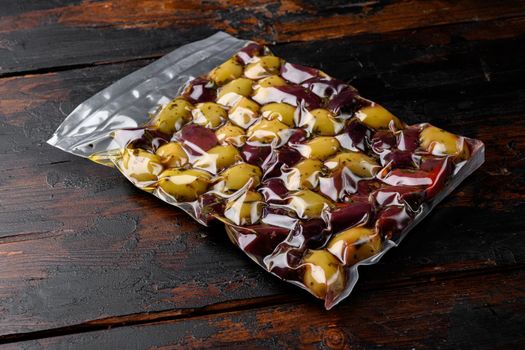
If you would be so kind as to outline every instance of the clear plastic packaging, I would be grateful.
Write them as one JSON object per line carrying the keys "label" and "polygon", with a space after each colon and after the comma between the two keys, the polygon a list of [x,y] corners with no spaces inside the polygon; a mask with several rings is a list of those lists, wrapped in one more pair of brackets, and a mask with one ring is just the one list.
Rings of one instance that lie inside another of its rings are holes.
{"label": "clear plastic packaging", "polygon": [[223,221],[229,238],[251,258],[269,272],[310,292],[323,301],[328,310],[349,295],[358,279],[358,266],[376,263],[465,178],[484,162],[483,142],[452,134],[425,123],[408,126],[381,106],[360,96],[356,89],[316,69],[293,64],[273,55],[267,47],[236,39],[224,33],[218,33],[209,38],[184,46],[146,67],[126,77],[84,102],[70,114],[48,142],[66,151],[106,165],[113,165],[136,186],[183,210],[204,226],[215,220]]}

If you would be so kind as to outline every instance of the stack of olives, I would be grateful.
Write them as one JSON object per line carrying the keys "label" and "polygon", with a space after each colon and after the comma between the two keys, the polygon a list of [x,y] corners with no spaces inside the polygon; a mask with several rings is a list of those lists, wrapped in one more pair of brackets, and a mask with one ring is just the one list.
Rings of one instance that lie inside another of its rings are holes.
{"label": "stack of olives", "polygon": [[122,151],[115,165],[136,185],[176,204],[192,203],[193,216],[203,223],[215,218],[225,223],[230,236],[235,243],[268,271],[302,286],[329,304],[341,294],[348,283],[349,269],[358,262],[372,257],[381,251],[385,240],[395,240],[420,211],[423,202],[431,200],[444,186],[458,165],[470,157],[471,147],[467,139],[426,124],[408,126],[383,107],[360,96],[356,89],[316,69],[289,63],[275,56],[264,46],[250,44],[205,76],[190,81],[181,95],[163,107],[148,124],[138,130],[121,130],[114,135],[122,143]]}

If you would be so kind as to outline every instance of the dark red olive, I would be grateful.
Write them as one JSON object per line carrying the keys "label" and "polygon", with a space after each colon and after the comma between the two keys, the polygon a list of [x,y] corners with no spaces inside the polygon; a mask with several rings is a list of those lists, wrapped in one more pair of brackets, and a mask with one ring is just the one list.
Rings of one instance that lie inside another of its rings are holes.
{"label": "dark red olive", "polygon": [[254,225],[242,227],[235,226],[230,228],[234,233],[234,234],[239,247],[247,253],[257,258],[261,262],[267,255],[271,254],[277,245],[286,239],[289,233],[288,229],[280,227],[262,224],[260,225]]}
{"label": "dark red olive", "polygon": [[434,198],[445,186],[448,178],[452,175],[454,168],[453,162],[448,158],[424,157],[421,162],[420,169],[427,172],[429,177],[432,178],[432,185],[428,187],[425,191],[426,198],[430,200]]}
{"label": "dark red olive", "polygon": [[300,84],[306,80],[315,77],[319,76],[320,71],[314,68],[309,67],[296,64],[288,63],[288,62],[281,66],[280,73],[282,77],[291,82],[296,84]]}
{"label": "dark red olive", "polygon": [[299,106],[303,104],[307,107],[311,109],[320,108],[321,102],[318,96],[303,87],[296,85],[285,85],[274,88],[280,92],[273,101],[267,101],[270,102],[284,102],[295,106]]}
{"label": "dark red olive", "polygon": [[273,177],[279,177],[282,173],[282,167],[285,166],[290,167],[297,163],[302,157],[300,153],[296,150],[287,146],[284,146],[279,150],[271,155],[271,156],[266,162],[263,166],[265,173],[264,177],[267,179]]}
{"label": "dark red olive", "polygon": [[365,105],[369,104],[369,102],[360,98],[356,90],[349,88],[345,89],[338,94],[332,97],[328,103],[327,109],[331,111],[335,114],[339,114],[351,116],[359,109]]}
{"label": "dark red olive", "polygon": [[414,152],[419,146],[419,137],[420,131],[418,126],[410,126],[400,131],[397,136],[398,140],[397,141],[397,145],[398,149],[405,151]]}
{"label": "dark red olive", "polygon": [[319,248],[325,244],[329,237],[330,232],[327,228],[326,223],[321,219],[311,219],[303,221],[297,223],[292,231],[292,233],[287,240],[286,243],[292,247],[302,250]]}
{"label": "dark red olive", "polygon": [[356,202],[342,205],[338,208],[334,210],[330,213],[330,221],[333,233],[335,233],[350,227],[360,224],[365,223],[368,219],[372,209],[371,205],[367,202]]}
{"label": "dark red olive", "polygon": [[346,126],[343,133],[342,133],[337,137],[342,147],[347,149],[356,150],[366,151],[369,140],[371,136],[371,130],[366,126],[362,123],[356,120],[351,120]]}
{"label": "dark red olive", "polygon": [[184,91],[183,95],[194,103],[209,102],[215,102],[217,95],[216,90],[214,87],[213,83],[206,79],[202,78],[197,78],[189,82]]}
{"label": "dark red olive", "polygon": [[270,146],[256,146],[248,144],[244,144],[241,149],[241,154],[245,162],[261,167],[262,165],[270,154],[272,149]]}
{"label": "dark red olive", "polygon": [[377,230],[381,236],[387,239],[392,239],[395,241],[400,237],[400,233],[412,222],[412,218],[404,206],[388,206],[381,211],[377,216],[376,227]]}
{"label": "dark red olive", "polygon": [[206,151],[217,145],[218,141],[216,136],[214,132],[210,129],[199,125],[192,124],[188,124],[181,130],[179,138],[180,138],[191,153],[196,155],[201,154]]}
{"label": "dark red olive", "polygon": [[432,185],[434,181],[434,177],[431,173],[424,171],[419,170],[399,169],[393,169],[385,176],[379,179],[383,182],[389,185],[396,186],[423,186],[427,187]]}
{"label": "dark red olive", "polygon": [[251,62],[251,61],[254,56],[258,56],[262,54],[264,50],[264,47],[256,43],[250,43],[239,51],[236,55],[237,60],[242,64],[245,65]]}
{"label": "dark red olive", "polygon": [[375,206],[381,207],[395,205],[397,206],[408,205],[412,211],[417,211],[425,197],[424,188],[413,186],[389,186],[378,189],[372,196]]}
{"label": "dark red olive", "polygon": [[157,130],[145,128],[132,128],[128,129],[122,129],[115,131],[113,138],[119,145],[122,148],[129,146],[133,148],[138,148],[146,150],[151,152],[155,152],[158,148],[169,141],[170,137],[164,134]]}
{"label": "dark red olive", "polygon": [[284,199],[288,193],[288,191],[284,183],[281,179],[277,178],[273,178],[264,182],[260,190],[264,197],[266,201],[274,201],[276,200],[280,201]]}
{"label": "dark red olive", "polygon": [[338,94],[345,89],[353,90],[357,92],[354,88],[346,84],[339,80],[333,78],[323,77],[314,77],[307,80],[302,83],[302,86],[313,92],[313,93],[322,98],[331,98]]}
{"label": "dark red olive", "polygon": [[396,144],[397,141],[395,135],[390,131],[385,130],[381,130],[374,133],[371,140],[371,147],[374,152],[379,154],[383,152],[384,150],[393,148]]}
{"label": "dark red olive", "polygon": [[298,128],[297,129],[293,129],[293,131],[289,137],[288,139],[288,143],[291,144],[297,144],[302,143],[307,140],[307,133],[304,129]]}
{"label": "dark red olive", "polygon": [[224,216],[224,210],[225,206],[224,199],[214,194],[210,193],[204,193],[199,197],[200,205],[200,210],[199,217],[207,223],[209,223],[214,220],[216,216]]}
{"label": "dark red olive", "polygon": [[419,156],[413,155],[415,154],[409,151],[396,150],[398,149],[390,151],[384,155],[383,160],[384,165],[390,162],[392,167],[401,168],[412,168],[417,166]]}

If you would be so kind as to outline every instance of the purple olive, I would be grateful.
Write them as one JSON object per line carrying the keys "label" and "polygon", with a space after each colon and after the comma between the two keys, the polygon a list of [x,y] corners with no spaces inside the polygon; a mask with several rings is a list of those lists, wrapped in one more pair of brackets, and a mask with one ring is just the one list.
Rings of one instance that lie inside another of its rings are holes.
{"label": "purple olive", "polygon": [[365,105],[369,103],[365,100],[359,97],[357,91],[352,88],[349,88],[342,91],[338,94],[331,98],[327,105],[327,109],[331,111],[335,114],[339,114],[351,116],[359,109]]}
{"label": "purple olive", "polygon": [[258,225],[254,225],[242,227],[234,226],[229,227],[234,233],[239,247],[244,251],[262,261],[267,255],[271,254],[277,245],[281,242],[285,240],[289,233],[288,229],[280,227],[262,224]]}
{"label": "purple olive", "polygon": [[391,239],[396,240],[399,238],[401,232],[409,225],[412,220],[412,218],[404,206],[388,206],[379,213],[377,217],[376,226],[377,230],[381,236],[387,239]]}
{"label": "purple olive", "polygon": [[266,162],[263,167],[265,173],[264,177],[266,178],[279,177],[282,173],[282,167],[285,166],[290,167],[297,163],[302,157],[298,151],[287,146],[283,146],[278,152],[272,153],[271,157]]}
{"label": "purple olive", "polygon": [[383,164],[391,163],[391,167],[402,168],[412,168],[417,166],[418,156],[414,155],[415,154],[409,151],[393,150],[384,155],[383,160]]}
{"label": "purple olive", "polygon": [[200,210],[199,217],[207,223],[209,223],[214,220],[216,216],[224,216],[224,212],[225,204],[223,199],[219,197],[214,194],[208,193],[204,193],[199,197],[200,205]]}
{"label": "purple olive", "polygon": [[307,133],[304,129],[298,128],[297,129],[293,129],[293,131],[289,137],[288,139],[288,143],[291,144],[298,144],[302,143],[307,140]]}
{"label": "purple olive", "polygon": [[251,61],[254,56],[258,56],[262,54],[264,50],[264,47],[256,43],[250,43],[239,51],[236,55],[237,60],[242,64],[245,65],[251,62]]}
{"label": "purple olive", "polygon": [[194,103],[209,102],[215,102],[217,95],[216,90],[214,87],[213,83],[206,79],[202,78],[196,78],[188,83],[184,91],[183,95]]}
{"label": "purple olive", "polygon": [[262,165],[270,154],[272,148],[268,146],[254,146],[249,144],[245,144],[241,149],[241,154],[244,160],[248,163],[253,165],[262,166]]}
{"label": "purple olive", "polygon": [[296,85],[285,85],[283,86],[264,88],[268,93],[261,95],[258,99],[257,94],[252,98],[261,104],[266,104],[274,102],[282,103],[283,102],[297,107],[303,105],[311,109],[320,108],[321,102],[318,96],[303,87]]}
{"label": "purple olive", "polygon": [[327,230],[326,223],[321,219],[311,219],[297,223],[287,241],[290,246],[301,250],[305,250],[309,248],[318,248],[325,244],[331,231]]}
{"label": "purple olive", "polygon": [[428,175],[432,180],[432,185],[428,187],[425,191],[426,198],[430,200],[438,193],[443,189],[446,184],[447,180],[452,174],[454,170],[454,166],[452,161],[448,158],[424,157],[421,162],[420,170],[428,174]]}
{"label": "purple olive", "polygon": [[279,201],[284,200],[288,193],[288,191],[284,183],[281,179],[276,178],[272,178],[264,182],[260,190],[264,197],[266,201],[273,201],[277,200]]}
{"label": "purple olive", "polygon": [[370,179],[372,180],[361,180],[358,182],[357,189],[357,195],[365,197],[368,197],[368,195],[381,187],[382,185],[380,182],[374,179]]}
{"label": "purple olive", "polygon": [[313,93],[322,98],[328,98],[330,99],[345,89],[353,90],[357,92],[354,88],[346,84],[339,80],[333,78],[323,77],[314,77],[307,80],[302,83],[302,86],[313,92]]}
{"label": "purple olive", "polygon": [[188,124],[181,130],[179,138],[183,141],[184,145],[188,147],[191,153],[197,155],[207,151],[216,145],[217,145],[218,141],[216,136],[214,132],[210,129],[199,125],[192,124]]}
{"label": "purple olive", "polygon": [[300,84],[306,80],[316,77],[320,75],[320,71],[314,68],[309,67],[290,63],[288,62],[281,66],[280,73],[282,77],[291,82],[296,84]]}
{"label": "purple olive", "polygon": [[362,123],[356,120],[351,120],[346,126],[343,133],[337,136],[337,138],[343,148],[349,149],[357,151],[357,150],[366,151],[369,140],[371,136],[371,130],[366,126]]}
{"label": "purple olive", "polygon": [[419,147],[419,137],[420,131],[419,127],[415,126],[410,126],[400,131],[398,135],[397,147],[401,150],[413,152]]}
{"label": "purple olive", "polygon": [[372,209],[371,205],[367,202],[353,202],[355,203],[346,204],[337,209],[333,210],[330,215],[330,221],[333,233],[335,233],[350,227],[367,222],[367,221]]}
{"label": "purple olive", "polygon": [[383,152],[384,150],[392,148],[396,145],[396,138],[394,134],[390,131],[385,130],[381,130],[374,133],[371,140],[371,144],[373,151],[379,154]]}
{"label": "purple olive", "polygon": [[374,202],[378,207],[382,207],[394,205],[397,206],[408,205],[412,211],[417,211],[425,196],[423,188],[414,186],[387,186],[378,190],[371,195]]}
{"label": "purple olive", "polygon": [[146,150],[150,152],[154,152],[161,146],[169,141],[170,137],[160,132],[161,131],[145,128],[133,128],[129,129],[122,129],[115,131],[114,136],[115,141],[123,148],[127,146],[134,148],[140,148]]}

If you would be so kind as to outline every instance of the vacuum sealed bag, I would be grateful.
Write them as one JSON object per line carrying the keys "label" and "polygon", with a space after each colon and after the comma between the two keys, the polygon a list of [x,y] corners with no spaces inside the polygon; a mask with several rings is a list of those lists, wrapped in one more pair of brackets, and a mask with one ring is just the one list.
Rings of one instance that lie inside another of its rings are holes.
{"label": "vacuum sealed bag", "polygon": [[328,310],[349,295],[358,279],[358,266],[376,263],[465,178],[484,162],[484,147],[482,142],[453,134],[426,123],[408,125],[380,105],[360,96],[355,88],[316,69],[294,64],[273,55],[267,47],[234,38],[224,33],[218,33],[206,39],[184,46],[153,63],[129,75],[82,103],[63,122],[48,143],[66,151],[116,168],[134,185],[183,210],[204,226],[216,220],[222,222],[230,239],[252,259],[269,272],[308,291],[323,301]]}

